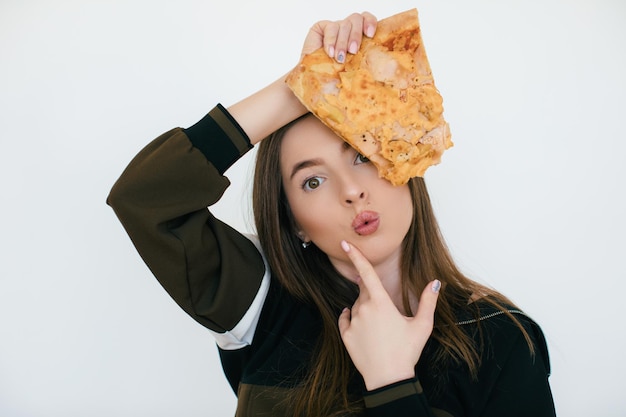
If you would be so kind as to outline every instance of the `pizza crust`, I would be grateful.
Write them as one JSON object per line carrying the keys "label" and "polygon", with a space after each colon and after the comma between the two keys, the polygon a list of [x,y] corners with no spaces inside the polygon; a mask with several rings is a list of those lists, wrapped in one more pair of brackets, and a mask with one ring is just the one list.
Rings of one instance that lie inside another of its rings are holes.
{"label": "pizza crust", "polygon": [[430,66],[423,46],[416,8],[379,21],[374,38],[364,38],[359,52],[355,55],[348,54],[344,65],[337,62],[320,49],[303,57],[297,67],[292,70],[285,82],[307,109],[342,138],[374,163],[382,177],[397,185],[405,184],[412,177],[423,176],[427,168],[439,162],[444,151],[453,146],[448,124],[443,117],[443,100],[435,86]]}

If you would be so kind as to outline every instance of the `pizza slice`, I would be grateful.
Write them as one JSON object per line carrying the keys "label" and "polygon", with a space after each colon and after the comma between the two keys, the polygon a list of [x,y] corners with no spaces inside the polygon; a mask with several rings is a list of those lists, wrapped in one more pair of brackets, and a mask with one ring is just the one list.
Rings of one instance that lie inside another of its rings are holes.
{"label": "pizza slice", "polygon": [[444,151],[453,145],[448,125],[443,116],[442,98],[435,86],[430,66],[423,46],[417,10],[413,9],[379,21],[374,38],[364,38],[359,53],[348,56],[342,65],[331,58],[321,49],[303,57],[298,65],[288,75],[286,83],[307,109],[342,138],[375,164],[381,177],[385,178],[395,185],[405,184],[412,177],[423,176],[427,168],[439,162]]}

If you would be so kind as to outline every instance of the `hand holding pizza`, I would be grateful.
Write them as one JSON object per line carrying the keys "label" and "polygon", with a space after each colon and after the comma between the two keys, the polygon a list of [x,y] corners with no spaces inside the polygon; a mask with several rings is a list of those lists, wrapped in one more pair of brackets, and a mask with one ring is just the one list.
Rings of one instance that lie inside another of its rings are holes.
{"label": "hand holding pizza", "polygon": [[312,26],[304,45],[300,62],[287,76],[286,83],[306,108],[377,167],[380,175],[395,185],[406,184],[410,178],[423,176],[427,168],[439,163],[444,152],[453,145],[448,124],[443,117],[443,100],[436,87],[423,44],[417,10],[412,9],[380,20],[368,13],[354,14],[339,22],[322,21]]}
{"label": "hand holding pizza", "polygon": [[359,273],[360,294],[351,309],[345,309],[340,316],[338,323],[342,339],[353,362],[363,377],[368,390],[372,390],[389,384],[414,377],[414,368],[433,329],[434,313],[438,297],[440,284],[438,280],[428,284],[421,295],[416,315],[412,317],[407,317],[401,314],[393,303],[372,266],[359,250],[345,241],[341,244]]}
{"label": "hand holding pizza", "polygon": [[323,47],[330,58],[334,58],[341,63],[345,61],[346,53],[356,54],[360,47],[364,35],[370,38],[374,36],[377,24],[377,18],[367,11],[360,14],[355,13],[340,21],[330,21],[326,20],[318,22],[312,26],[305,40],[302,52],[302,56],[309,54]]}

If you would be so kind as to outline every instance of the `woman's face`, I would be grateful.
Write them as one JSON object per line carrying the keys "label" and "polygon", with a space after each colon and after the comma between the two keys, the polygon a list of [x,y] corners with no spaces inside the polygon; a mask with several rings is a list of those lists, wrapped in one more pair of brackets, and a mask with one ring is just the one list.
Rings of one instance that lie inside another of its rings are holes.
{"label": "woman's face", "polygon": [[329,256],[331,262],[340,273],[348,278],[356,276],[354,268],[340,246],[341,240],[346,240],[358,247],[377,269],[390,267],[395,269],[399,267],[401,244],[410,226],[413,214],[410,192],[407,185],[394,186],[386,180],[379,178],[376,167],[362,156],[312,115],[301,120],[287,131],[281,143],[281,174],[287,198],[299,229],[301,239],[312,242]]}

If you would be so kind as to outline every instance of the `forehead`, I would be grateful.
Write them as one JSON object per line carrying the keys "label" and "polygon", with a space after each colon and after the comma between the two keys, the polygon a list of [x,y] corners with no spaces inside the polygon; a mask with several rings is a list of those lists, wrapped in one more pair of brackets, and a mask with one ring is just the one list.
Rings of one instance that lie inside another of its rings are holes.
{"label": "forehead", "polygon": [[350,146],[314,116],[310,115],[295,123],[285,134],[281,143],[281,166],[286,167],[290,164],[296,163],[304,159],[323,157],[325,152],[336,152],[344,146]]}

